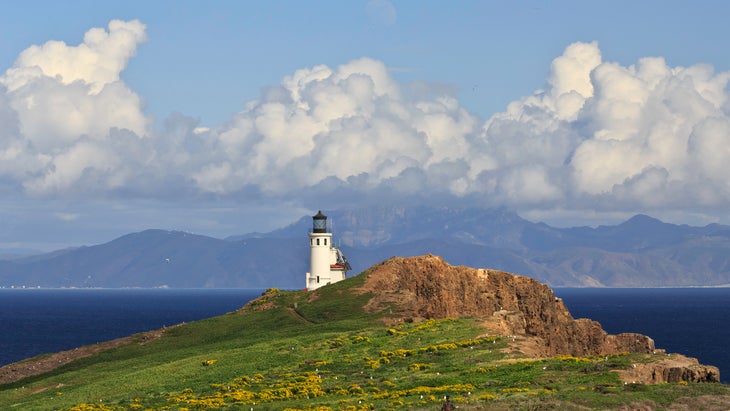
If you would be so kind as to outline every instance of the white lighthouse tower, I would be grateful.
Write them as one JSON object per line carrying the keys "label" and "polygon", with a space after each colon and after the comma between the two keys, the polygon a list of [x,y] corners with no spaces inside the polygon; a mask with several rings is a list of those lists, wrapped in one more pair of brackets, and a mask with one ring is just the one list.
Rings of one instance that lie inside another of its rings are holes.
{"label": "white lighthouse tower", "polygon": [[310,271],[306,273],[306,288],[310,291],[326,285],[346,279],[346,273],[351,267],[340,250],[335,247],[332,242],[332,233],[327,231],[327,217],[320,210],[313,218],[313,231],[309,233],[310,245]]}

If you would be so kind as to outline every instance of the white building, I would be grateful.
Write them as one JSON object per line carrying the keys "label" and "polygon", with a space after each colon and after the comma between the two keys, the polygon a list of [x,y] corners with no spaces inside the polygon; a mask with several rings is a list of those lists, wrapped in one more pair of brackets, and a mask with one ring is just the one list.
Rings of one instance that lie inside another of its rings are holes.
{"label": "white building", "polygon": [[346,273],[351,267],[340,250],[335,247],[332,242],[332,233],[327,230],[327,217],[319,211],[313,218],[313,231],[309,233],[310,245],[310,271],[306,273],[306,287],[309,291],[314,290],[325,285],[337,282],[346,279]]}

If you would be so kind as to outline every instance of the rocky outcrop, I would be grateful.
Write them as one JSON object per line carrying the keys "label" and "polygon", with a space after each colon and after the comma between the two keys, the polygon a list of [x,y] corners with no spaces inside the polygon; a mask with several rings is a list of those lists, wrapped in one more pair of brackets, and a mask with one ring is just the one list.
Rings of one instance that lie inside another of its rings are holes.
{"label": "rocky outcrop", "polygon": [[676,383],[684,381],[687,382],[719,382],[720,378],[719,371],[717,367],[700,364],[696,359],[677,354],[666,355],[663,352],[657,355],[663,355],[662,359],[643,364],[634,364],[632,368],[625,371],[620,372],[622,379],[627,383]]}
{"label": "rocky outcrop", "polygon": [[372,267],[367,273],[364,289],[377,292],[366,308],[376,310],[387,307],[396,318],[416,317],[425,318],[439,318],[469,316],[483,319],[486,326],[501,334],[537,336],[542,340],[543,354],[595,355],[624,352],[652,352],[655,348],[652,338],[637,334],[608,335],[597,322],[586,319],[574,320],[560,298],[556,297],[550,288],[530,278],[500,271],[448,265],[442,258],[431,255],[404,258],[394,257]]}
{"label": "rocky outcrop", "polygon": [[[539,356],[549,356],[563,354],[578,356],[613,354],[624,352],[651,354],[655,352],[654,340],[646,336],[632,333],[610,335],[604,331],[599,323],[588,319],[574,319],[569,312],[561,299],[557,298],[549,287],[530,278],[500,271],[448,265],[442,258],[431,255],[414,257],[394,257],[375,265],[364,273],[366,277],[360,291],[373,293],[373,297],[364,308],[374,311],[387,311],[390,321],[394,322],[416,318],[440,318],[469,316],[483,320],[485,327],[498,334],[522,336],[524,340],[534,341],[532,354]],[[719,381],[719,372],[684,367],[680,377],[682,381],[708,380]],[[662,376],[656,376],[655,380],[671,381],[679,371],[672,371],[671,367],[655,371]]]}

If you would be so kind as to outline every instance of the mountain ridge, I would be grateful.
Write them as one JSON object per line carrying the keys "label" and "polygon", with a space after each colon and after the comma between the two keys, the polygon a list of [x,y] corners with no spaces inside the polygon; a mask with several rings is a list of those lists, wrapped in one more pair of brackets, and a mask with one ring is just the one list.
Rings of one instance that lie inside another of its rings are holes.
{"label": "mountain ridge", "polygon": [[[429,253],[440,255],[453,264],[487,267],[528,275],[553,286],[591,287],[718,286],[730,283],[730,226],[711,224],[701,227],[670,224],[645,215],[637,215],[619,224],[611,226],[558,228],[525,220],[516,213],[504,209],[411,207],[376,207],[327,211],[335,243],[346,253],[355,274],[392,255],[419,255]],[[103,244],[61,250],[46,254],[0,261],[0,287],[215,287],[264,288],[272,286],[293,289],[304,287],[304,274],[308,269],[308,251],[307,234],[311,227],[311,216],[304,216],[291,224],[268,233],[252,233],[220,239],[185,232],[152,229],[126,235]]]}

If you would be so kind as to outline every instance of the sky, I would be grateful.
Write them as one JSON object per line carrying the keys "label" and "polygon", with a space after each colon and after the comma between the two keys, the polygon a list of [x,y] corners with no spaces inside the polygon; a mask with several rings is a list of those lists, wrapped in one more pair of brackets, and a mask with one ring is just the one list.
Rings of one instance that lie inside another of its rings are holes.
{"label": "sky", "polygon": [[4,2],[0,20],[0,251],[42,250],[103,243],[128,233],[156,227],[219,237],[279,228],[317,210],[357,206],[418,205],[509,208],[528,219],[560,226],[615,224],[641,212],[682,225],[730,224],[730,184],[725,167],[730,159],[730,58],[723,40],[730,38],[727,1],[641,1],[584,2],[580,1],[253,1],[27,1]]}

